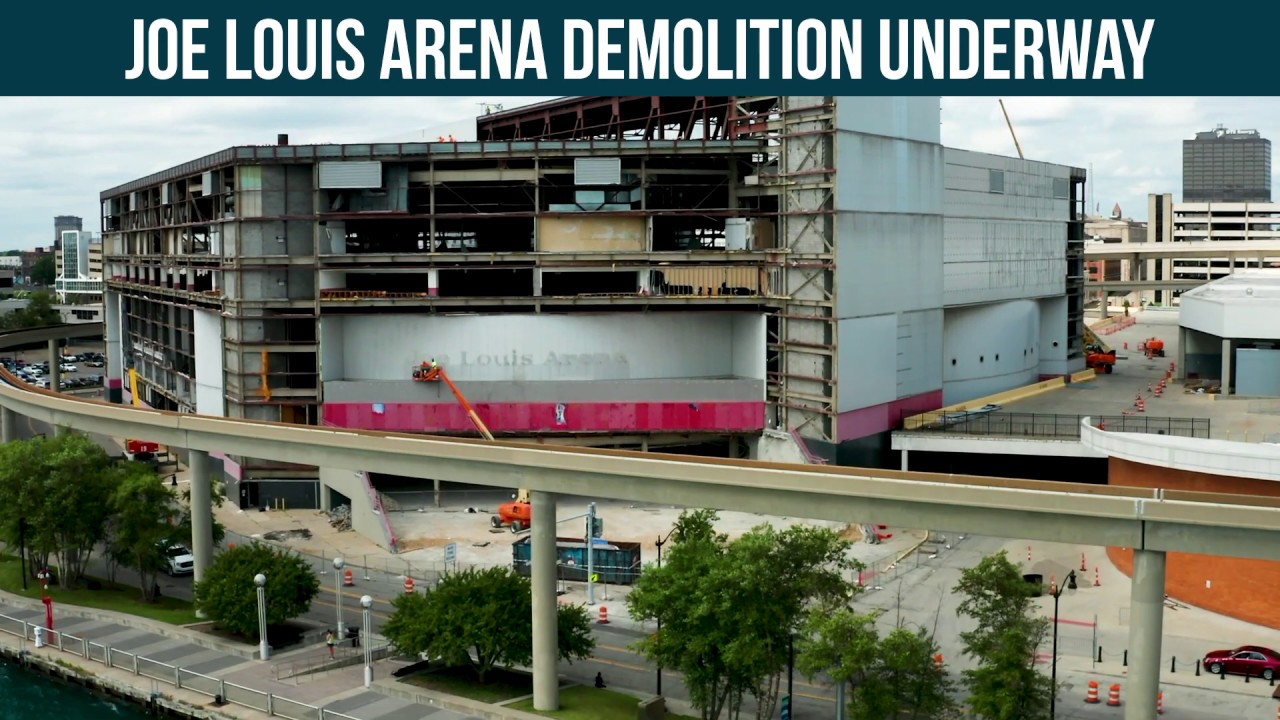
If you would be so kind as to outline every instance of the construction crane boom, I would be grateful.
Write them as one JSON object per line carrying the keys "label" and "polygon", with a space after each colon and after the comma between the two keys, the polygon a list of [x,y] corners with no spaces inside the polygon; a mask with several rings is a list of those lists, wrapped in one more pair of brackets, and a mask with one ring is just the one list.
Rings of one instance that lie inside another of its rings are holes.
{"label": "construction crane boom", "polygon": [[1002,98],[998,100],[1007,125],[1010,132],[1018,154],[1020,159],[1025,159],[1021,146]]}
{"label": "construction crane boom", "polygon": [[[463,408],[474,427],[485,440],[494,441],[494,437],[475,409],[441,366],[433,360],[423,363],[413,371],[413,380],[419,382],[444,382],[459,404]],[[516,498],[516,503],[528,503],[528,491],[524,489],[519,489]]]}

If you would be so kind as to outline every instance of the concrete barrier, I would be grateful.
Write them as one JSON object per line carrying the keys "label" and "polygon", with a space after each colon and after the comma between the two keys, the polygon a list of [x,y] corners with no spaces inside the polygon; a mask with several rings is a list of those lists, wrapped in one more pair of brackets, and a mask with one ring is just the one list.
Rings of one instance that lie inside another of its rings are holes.
{"label": "concrete barrier", "polygon": [[666,716],[665,699],[661,696],[653,696],[638,703],[637,720],[665,720]]}
{"label": "concrete barrier", "polygon": [[1095,380],[1097,376],[1096,371],[1091,368],[1074,373],[1070,376],[1070,383],[1085,382]]}

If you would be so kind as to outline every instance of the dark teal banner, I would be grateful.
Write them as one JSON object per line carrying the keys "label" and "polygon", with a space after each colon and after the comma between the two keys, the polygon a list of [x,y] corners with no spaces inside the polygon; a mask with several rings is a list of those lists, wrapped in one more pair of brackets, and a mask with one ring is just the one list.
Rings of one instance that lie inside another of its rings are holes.
{"label": "dark teal banner", "polygon": [[18,5],[7,11],[10,36],[0,47],[5,68],[0,93],[8,95],[587,95],[601,94],[732,95],[772,94],[865,95],[1224,95],[1257,92],[1271,68],[1269,23],[1226,13],[1188,13],[1173,6],[1128,6],[1130,14],[1117,15],[1121,5],[1096,2],[1054,6],[1020,3],[986,3],[961,18],[951,3],[827,4],[756,2],[672,7],[684,12],[654,18],[652,6],[615,6],[604,16],[601,3],[489,3],[472,5],[390,2],[265,4],[232,1],[200,5],[147,2],[88,6]]}

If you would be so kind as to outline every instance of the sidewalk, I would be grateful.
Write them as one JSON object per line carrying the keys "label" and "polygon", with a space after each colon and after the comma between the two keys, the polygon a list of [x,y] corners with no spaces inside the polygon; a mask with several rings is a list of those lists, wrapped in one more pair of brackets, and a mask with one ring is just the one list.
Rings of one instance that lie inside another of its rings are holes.
{"label": "sidewalk", "polygon": [[[397,684],[388,676],[406,663],[390,660],[375,662],[375,677],[384,676],[369,690],[364,689],[362,663],[287,680],[274,678],[280,667],[302,654],[324,653],[322,649],[308,648],[283,654],[265,662],[252,659],[256,648],[224,641],[197,631],[112,612],[57,605],[54,630],[44,648],[34,648],[34,627],[43,625],[45,614],[40,603],[0,592],[0,642],[10,649],[24,650],[83,676],[97,677],[105,688],[132,688],[134,698],[145,699],[159,693],[175,706],[201,709],[203,715],[253,720],[277,716],[300,719],[319,717],[321,707],[325,718],[336,720],[460,720],[470,715],[397,698],[386,686]],[[212,699],[220,694],[229,704],[214,706]]]}

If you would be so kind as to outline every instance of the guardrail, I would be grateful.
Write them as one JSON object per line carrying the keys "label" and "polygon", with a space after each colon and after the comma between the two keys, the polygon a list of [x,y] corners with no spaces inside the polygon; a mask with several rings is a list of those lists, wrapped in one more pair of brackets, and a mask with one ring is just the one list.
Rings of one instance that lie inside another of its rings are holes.
{"label": "guardrail", "polygon": [[42,626],[5,615],[0,615],[0,631],[35,643],[37,630],[43,633],[45,645],[74,656],[150,679],[214,698],[221,698],[225,702],[291,720],[359,720],[352,716],[292,700],[267,692],[223,680],[115,648],[80,637],[54,630],[45,630]]}
{"label": "guardrail", "polygon": [[904,429],[911,432],[989,436],[1065,439],[1078,439],[1081,435],[1081,421],[1086,417],[1094,417],[1099,421],[1101,429],[1117,432],[1159,434],[1206,439],[1210,438],[1211,421],[1207,418],[1179,418],[1118,415],[1114,416],[1095,416],[1055,414],[958,411],[925,413],[914,417],[910,427]]}

